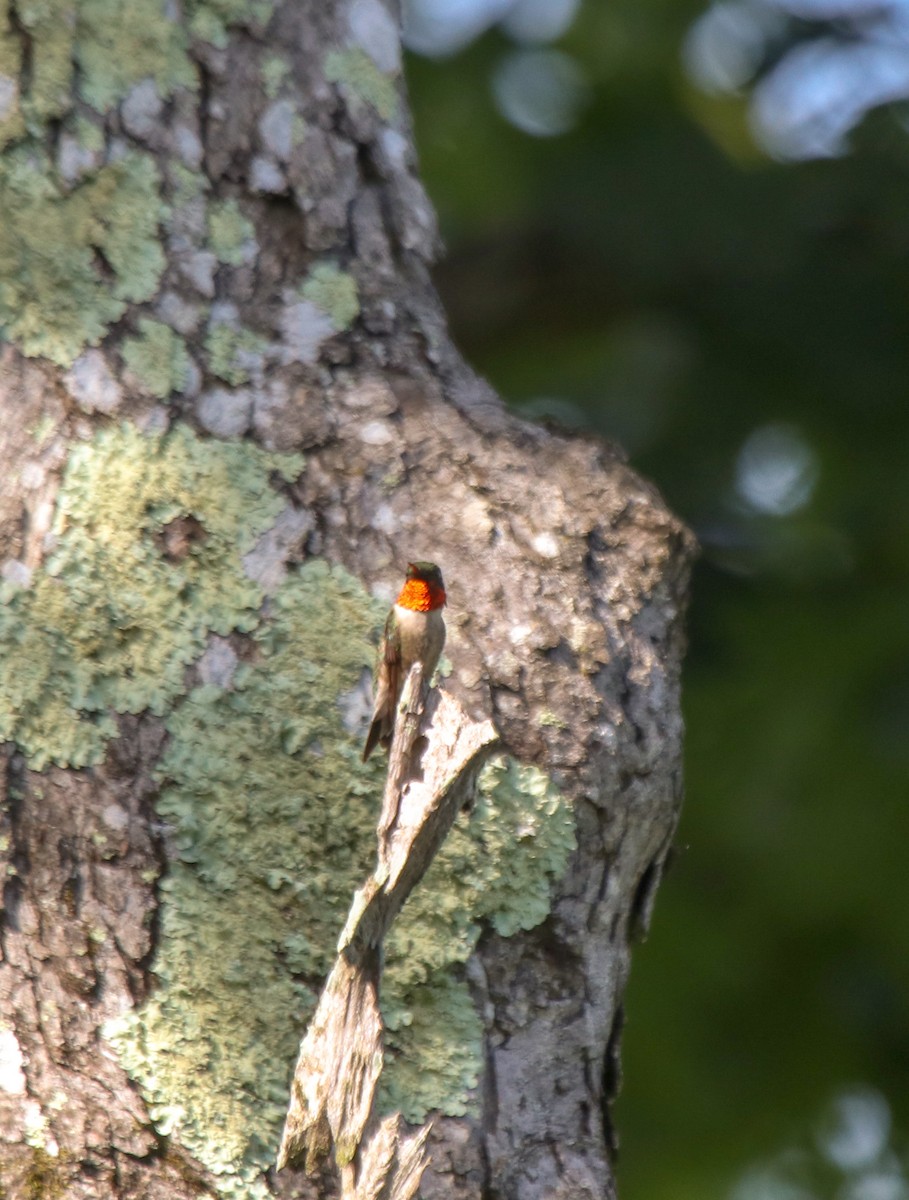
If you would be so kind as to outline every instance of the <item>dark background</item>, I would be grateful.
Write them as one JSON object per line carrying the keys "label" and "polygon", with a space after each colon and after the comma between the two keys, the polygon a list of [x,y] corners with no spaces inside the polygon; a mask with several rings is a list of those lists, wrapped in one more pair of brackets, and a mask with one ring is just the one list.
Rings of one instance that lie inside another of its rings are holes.
{"label": "dark background", "polygon": [[712,8],[686,0],[410,0],[408,73],[424,173],[449,250],[436,275],[462,351],[518,411],[616,438],[699,536],[704,551],[695,576],[686,677],[687,795],[674,864],[659,897],[651,936],[635,956],[627,1009],[618,1171],[622,1200],[909,1200],[909,890],[909,703],[907,571],[909,560],[909,109],[909,23],[900,4],[741,1]]}

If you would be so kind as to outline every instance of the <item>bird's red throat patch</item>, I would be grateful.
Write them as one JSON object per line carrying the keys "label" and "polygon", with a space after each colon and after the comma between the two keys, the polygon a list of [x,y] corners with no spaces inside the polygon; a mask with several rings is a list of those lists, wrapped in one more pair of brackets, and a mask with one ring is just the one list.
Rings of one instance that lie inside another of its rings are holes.
{"label": "bird's red throat patch", "polygon": [[396,601],[397,605],[412,611],[423,612],[429,612],[444,606],[446,602],[446,594],[443,588],[420,579],[407,579]]}

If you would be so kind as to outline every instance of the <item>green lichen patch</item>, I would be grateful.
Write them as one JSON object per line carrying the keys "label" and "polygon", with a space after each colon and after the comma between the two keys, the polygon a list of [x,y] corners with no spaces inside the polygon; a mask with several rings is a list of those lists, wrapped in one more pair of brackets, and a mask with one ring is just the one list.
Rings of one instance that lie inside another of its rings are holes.
{"label": "green lichen patch", "polygon": [[[110,325],[122,316],[129,302],[147,301],[154,293],[165,265],[157,234],[162,213],[157,169],[152,158],[134,153],[101,169],[97,174],[66,194],[54,182],[49,162],[42,153],[23,145],[5,154],[0,164],[0,332],[29,356],[44,356],[67,368],[86,346],[98,344]],[[99,263],[99,253],[111,269],[107,273]]]}
{"label": "green lichen patch", "polygon": [[104,148],[105,142],[103,126],[80,115],[72,122],[73,132],[81,145],[87,150],[93,152],[101,152]]}
{"label": "green lichen patch", "polygon": [[[292,478],[302,467],[298,458],[265,454],[252,445],[202,441],[181,425],[168,434],[147,437],[130,428],[108,428],[73,450],[62,482],[54,528],[56,548],[29,588],[6,593],[0,612],[0,740],[17,740],[37,770],[51,762],[78,767],[99,761],[115,727],[112,713],[163,712],[184,689],[184,668],[202,652],[210,631],[224,634],[255,625],[263,593],[243,572],[241,559],[286,503],[269,483],[272,471]],[[170,552],[167,532],[174,522],[184,522],[188,533],[175,553]]]}
{"label": "green lichen patch", "polygon": [[377,607],[349,575],[313,561],[291,577],[274,598],[271,619],[255,633],[262,662],[238,669],[230,692],[200,687],[177,709],[169,723],[172,743],[160,769],[164,786],[157,810],[170,828],[178,859],[163,885],[162,935],[155,970],[160,980],[154,1001],[117,1035],[125,1060],[143,1087],[157,1122],[165,1118],[184,1144],[223,1179],[246,1180],[272,1162],[286,1107],[289,1078],[302,1029],[315,1004],[314,991],[328,970],[353,891],[370,869],[381,763],[361,764],[358,746],[345,731],[337,701],[372,662]]}
{"label": "green lichen patch", "polygon": [[421,1123],[431,1111],[440,1110],[451,1116],[463,1116],[470,1112],[483,1065],[483,1027],[465,982],[445,972],[437,972],[411,994],[403,1005],[393,996],[383,1000],[383,1016],[386,1023],[386,1058],[379,1090],[379,1107],[384,1112],[399,1111],[411,1123]]}
{"label": "green lichen patch", "polygon": [[261,370],[267,345],[266,340],[250,330],[235,328],[225,323],[215,323],[210,328],[205,343],[210,373],[230,384],[236,386],[249,381],[251,374]]}
{"label": "green lichen patch", "polygon": [[263,63],[261,71],[264,91],[267,97],[272,100],[279,95],[285,83],[289,78],[291,73],[291,66],[287,59],[279,55],[270,55]]}
{"label": "green lichen patch", "polygon": [[23,136],[25,132],[25,123],[21,103],[19,76],[21,56],[21,39],[12,31],[0,27],[0,148],[12,141]]}
{"label": "green lichen patch", "polygon": [[[15,7],[18,20],[32,47],[31,66],[25,91],[20,100],[24,123],[30,132],[37,133],[45,121],[65,115],[71,105],[72,67],[76,28],[74,0],[31,0]],[[19,35],[19,55],[22,56],[22,39]]]}
{"label": "green lichen patch", "polygon": [[[169,95],[176,86],[195,86],[195,71],[186,52],[185,36],[179,23],[167,15],[165,0],[24,0],[15,6],[18,28],[0,31],[0,75],[16,85],[6,112],[0,110],[0,144],[28,133],[40,138],[48,121],[63,118],[72,110],[76,94],[100,113],[107,113],[119,103],[136,83],[152,77],[163,97]],[[30,64],[27,74],[20,68],[27,49]],[[0,86],[0,99],[6,91]]]}
{"label": "green lichen patch", "polygon": [[231,265],[241,265],[254,255],[256,246],[254,225],[242,213],[236,200],[229,199],[210,206],[208,217],[209,244],[219,261]]}
{"label": "green lichen patch", "polygon": [[181,209],[196,202],[203,197],[209,186],[208,178],[199,171],[194,171],[178,162],[170,162],[167,169],[170,186],[170,197],[173,209]]}
{"label": "green lichen patch", "polygon": [[119,102],[135,84],[146,78],[154,78],[161,96],[168,96],[176,86],[195,86],[196,76],[186,52],[185,41],[179,22],[168,16],[166,0],[78,0],[75,55],[79,68],[79,91],[83,99],[99,112],[107,112]]}
{"label": "green lichen patch", "polygon": [[227,45],[229,26],[237,24],[247,24],[253,22],[262,26],[267,22],[274,8],[274,0],[187,0],[186,9],[191,34],[194,39],[205,41],[222,48]]}
{"label": "green lichen patch", "polygon": [[[388,1025],[391,1052],[382,1081],[387,1100],[402,1108],[409,1120],[422,1120],[432,1107],[455,1115],[465,1112],[482,1062],[481,1035],[467,987],[457,974],[475,947],[484,923],[491,924],[503,937],[538,926],[549,912],[551,884],[563,874],[576,841],[572,806],[539,769],[499,755],[481,771],[473,814],[459,819],[421,885],[410,898],[388,939],[383,1009]],[[440,1037],[438,1030],[458,1028],[460,1036]]]}
{"label": "green lichen patch", "polygon": [[545,919],[550,909],[550,884],[561,877],[576,846],[574,808],[542,770],[501,756],[488,763],[480,777],[476,810],[476,832],[469,870],[456,845],[451,846],[456,864],[454,877],[476,897],[472,906],[477,915],[489,921],[499,934],[506,937],[535,928]]}
{"label": "green lichen patch", "polygon": [[336,264],[327,262],[318,264],[311,270],[301,289],[301,297],[317,307],[331,319],[337,333],[350,327],[359,313],[359,302],[356,282],[352,276],[340,270]]}
{"label": "green lichen patch", "polygon": [[104,168],[84,189],[90,224],[91,245],[101,251],[115,276],[111,292],[116,301],[141,302],[154,295],[164,267],[163,253],[158,241],[158,229],[163,213],[163,205],[159,197],[160,176],[152,156],[129,154],[121,161]]}
{"label": "green lichen patch", "polygon": [[139,336],[124,341],[121,351],[125,364],[143,389],[152,396],[162,399],[184,388],[188,379],[190,363],[189,356],[183,339],[165,324],[143,317],[139,322]]}
{"label": "green lichen patch", "polygon": [[373,107],[382,119],[388,121],[393,119],[397,110],[397,93],[393,80],[381,72],[369,55],[358,47],[353,49],[332,51],[326,56],[324,71],[327,80],[346,86],[355,97]]}
{"label": "green lichen patch", "polygon": [[30,0],[16,5],[17,19],[29,38],[32,62],[25,93],[21,99],[21,108],[27,130],[37,135],[48,120],[60,118],[72,108],[74,93],[74,67],[78,67],[78,89],[80,97],[102,114],[111,110],[140,79],[153,77],[164,95],[180,84],[190,86],[196,81],[179,24],[167,17],[163,0]]}
{"label": "green lichen patch", "polygon": [[575,845],[573,808],[544,772],[504,756],[497,756],[486,765],[479,776],[477,797],[471,815],[460,817],[428,872],[423,886],[413,894],[391,932],[387,949],[387,976],[400,990],[415,986],[441,967],[466,961],[476,944],[482,922],[489,922],[503,937],[540,925],[549,911],[551,883],[562,875]]}

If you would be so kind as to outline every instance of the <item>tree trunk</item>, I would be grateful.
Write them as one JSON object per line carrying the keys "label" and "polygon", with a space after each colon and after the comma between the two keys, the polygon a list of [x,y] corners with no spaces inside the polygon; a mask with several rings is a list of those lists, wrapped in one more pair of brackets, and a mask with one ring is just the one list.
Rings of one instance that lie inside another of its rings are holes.
{"label": "tree trunk", "polygon": [[379,0],[185,0],[181,14],[160,0],[57,0],[44,6],[9,3],[0,36],[0,587],[0,718],[4,900],[0,946],[0,1193],[10,1197],[334,1196],[339,1185],[329,1164],[316,1179],[273,1169],[298,1046],[329,968],[352,895],[372,869],[384,763],[359,761],[375,632],[409,558],[441,563],[449,590],[446,688],[476,721],[492,718],[502,748],[387,940],[381,995],[387,1043],[379,1102],[416,1124],[433,1115],[424,1197],[610,1198],[610,1117],[630,941],[646,923],[676,822],[681,791],[678,678],[691,537],[612,447],[519,423],[456,355],[427,272],[438,245],[433,214],[418,179],[401,77],[397,17]]}

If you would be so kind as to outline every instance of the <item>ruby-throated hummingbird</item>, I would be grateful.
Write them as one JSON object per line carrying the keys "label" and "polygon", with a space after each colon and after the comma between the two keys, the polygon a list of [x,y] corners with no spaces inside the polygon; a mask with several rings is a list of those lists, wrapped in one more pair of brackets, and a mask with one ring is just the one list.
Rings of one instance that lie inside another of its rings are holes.
{"label": "ruby-throated hummingbird", "polygon": [[391,743],[396,712],[403,686],[411,666],[418,661],[423,664],[424,680],[428,684],[437,665],[445,640],[446,633],[441,611],[447,601],[441,570],[433,562],[419,561],[408,564],[405,583],[387,618],[378,654],[375,678],[375,702],[372,719],[362,756],[364,763],[379,742],[387,750]]}

